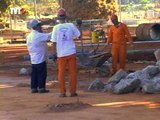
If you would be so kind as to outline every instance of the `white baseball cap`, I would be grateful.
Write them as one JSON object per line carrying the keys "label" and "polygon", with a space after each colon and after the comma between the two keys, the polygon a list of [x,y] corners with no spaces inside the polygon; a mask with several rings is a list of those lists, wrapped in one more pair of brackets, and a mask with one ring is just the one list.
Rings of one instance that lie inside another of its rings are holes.
{"label": "white baseball cap", "polygon": [[40,23],[42,22],[36,19],[32,19],[29,23],[29,27],[32,28],[36,26]]}

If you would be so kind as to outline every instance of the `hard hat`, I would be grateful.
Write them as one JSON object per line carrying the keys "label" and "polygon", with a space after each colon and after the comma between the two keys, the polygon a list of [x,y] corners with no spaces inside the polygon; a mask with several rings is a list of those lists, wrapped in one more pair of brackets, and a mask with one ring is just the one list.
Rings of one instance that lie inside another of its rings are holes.
{"label": "hard hat", "polygon": [[29,23],[29,27],[32,28],[36,26],[42,22],[36,19],[32,19]]}
{"label": "hard hat", "polygon": [[66,10],[64,8],[60,8],[57,13],[57,17],[60,19],[62,19],[66,18]]}

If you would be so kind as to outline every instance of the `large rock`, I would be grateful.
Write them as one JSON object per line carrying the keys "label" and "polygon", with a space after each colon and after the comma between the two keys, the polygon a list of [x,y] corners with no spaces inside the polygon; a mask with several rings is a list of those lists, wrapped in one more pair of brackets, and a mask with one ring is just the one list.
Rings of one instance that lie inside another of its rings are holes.
{"label": "large rock", "polygon": [[140,85],[142,89],[142,92],[147,93],[155,93],[160,92],[160,73],[159,73],[151,79],[142,80],[141,83],[141,85]]}
{"label": "large rock", "polygon": [[140,80],[138,79],[122,79],[119,83],[114,86],[113,93],[118,94],[122,94],[132,92],[139,86],[140,82]]}
{"label": "large rock", "polygon": [[104,89],[105,84],[100,80],[97,78],[96,80],[91,83],[88,89],[89,90],[93,91],[97,90],[101,90]]}
{"label": "large rock", "polygon": [[150,65],[146,67],[142,70],[137,71],[133,73],[128,74],[126,78],[129,79],[134,78],[142,80],[146,79],[150,79],[157,75],[160,71],[160,68],[157,66]]}
{"label": "large rock", "polygon": [[148,84],[152,84],[153,82],[153,80],[149,79],[143,79],[142,81],[141,79],[141,84],[139,86],[141,89],[144,85]]}
{"label": "large rock", "polygon": [[140,79],[138,80],[150,79],[149,73],[148,75],[146,72],[140,70],[138,71],[137,71],[133,73],[128,74],[126,78],[127,79]]}
{"label": "large rock", "polygon": [[141,71],[144,72],[147,74],[151,77],[153,77],[160,72],[160,68],[157,66],[150,65],[148,66]]}
{"label": "large rock", "polygon": [[156,58],[157,61],[160,61],[160,49],[159,49],[155,51],[154,54]]}
{"label": "large rock", "polygon": [[156,64],[160,69],[160,60],[156,62]]}
{"label": "large rock", "polygon": [[104,86],[103,92],[112,92],[114,88],[114,87],[117,83],[112,82],[107,84]]}
{"label": "large rock", "polygon": [[111,72],[110,70],[110,66],[108,65],[103,65],[99,67],[96,67],[96,68],[101,76],[106,77],[110,76]]}
{"label": "large rock", "polygon": [[108,83],[112,83],[110,82],[117,83],[122,79],[126,77],[128,75],[127,72],[121,69],[120,70],[116,72],[117,73],[113,75],[107,82]]}
{"label": "large rock", "polygon": [[153,81],[152,83],[146,84],[142,87],[142,92],[151,94],[156,93],[160,93],[160,83],[157,83]]}

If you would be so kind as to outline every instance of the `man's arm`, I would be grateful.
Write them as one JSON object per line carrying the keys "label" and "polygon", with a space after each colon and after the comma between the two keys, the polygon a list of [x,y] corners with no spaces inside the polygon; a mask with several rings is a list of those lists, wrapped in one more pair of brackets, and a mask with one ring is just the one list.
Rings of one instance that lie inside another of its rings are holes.
{"label": "man's arm", "polygon": [[108,44],[112,43],[113,39],[113,37],[112,26],[109,31],[109,32],[107,40],[107,44]]}
{"label": "man's arm", "polygon": [[51,33],[40,33],[39,36],[39,41],[44,41],[45,42],[50,41],[51,37]]}
{"label": "man's arm", "polygon": [[81,36],[81,33],[77,27],[73,24],[72,23],[73,35],[76,36],[78,38],[82,37]]}
{"label": "man's arm", "polygon": [[56,54],[56,49],[57,45],[56,42],[52,42],[53,54]]}
{"label": "man's arm", "polygon": [[133,43],[133,40],[131,35],[126,25],[125,24],[124,28],[127,39],[128,40],[130,45]]}

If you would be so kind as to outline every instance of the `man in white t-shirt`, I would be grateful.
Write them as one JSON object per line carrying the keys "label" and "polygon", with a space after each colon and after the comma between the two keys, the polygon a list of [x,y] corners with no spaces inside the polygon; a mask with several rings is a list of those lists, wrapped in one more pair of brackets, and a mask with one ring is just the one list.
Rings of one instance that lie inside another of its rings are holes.
{"label": "man in white t-shirt", "polygon": [[80,32],[75,25],[71,23],[67,23],[66,20],[66,12],[64,8],[61,8],[58,10],[57,17],[59,21],[59,24],[55,26],[54,27],[52,32],[51,41],[54,43],[52,44],[56,44],[56,49],[58,60],[58,77],[60,84],[60,96],[58,97],[66,97],[65,79],[65,75],[67,64],[68,66],[70,78],[70,96],[73,97],[78,96],[77,92],[76,94],[77,77],[77,73],[76,58],[76,52],[75,43],[73,39],[73,37],[78,37],[80,36]]}
{"label": "man in white t-shirt", "polygon": [[46,85],[47,69],[46,60],[48,55],[47,54],[48,49],[47,51],[48,46],[47,45],[47,41],[51,39],[51,33],[42,33],[42,31],[41,22],[36,19],[32,19],[29,23],[29,27],[31,28],[31,32],[27,37],[27,46],[28,50],[31,60],[32,67],[31,80],[31,92],[34,93],[46,93],[50,91],[48,90],[46,90]]}

